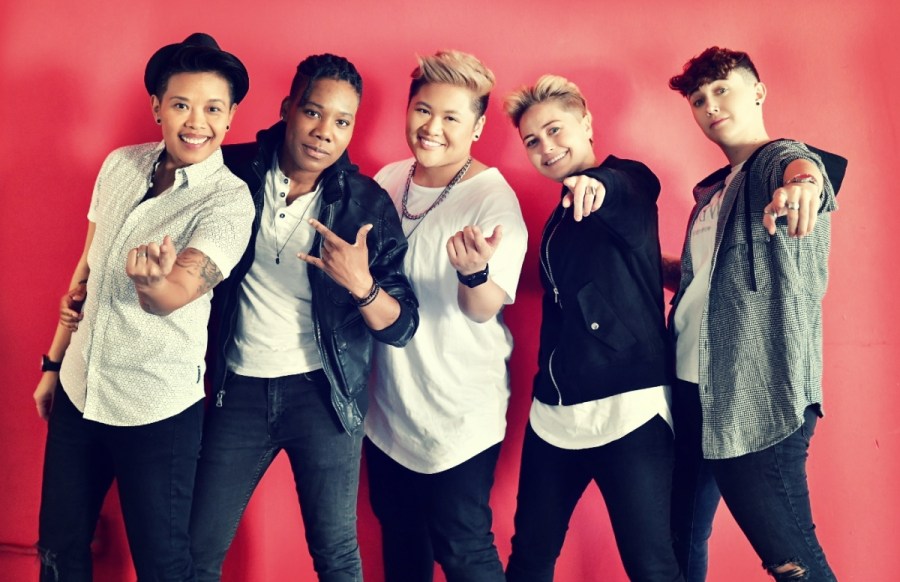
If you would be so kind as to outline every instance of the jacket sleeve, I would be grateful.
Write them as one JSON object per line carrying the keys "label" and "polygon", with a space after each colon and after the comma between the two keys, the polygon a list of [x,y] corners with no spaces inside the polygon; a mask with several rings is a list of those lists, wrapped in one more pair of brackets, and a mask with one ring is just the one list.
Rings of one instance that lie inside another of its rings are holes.
{"label": "jacket sleeve", "polygon": [[399,217],[388,195],[382,188],[373,185],[371,195],[379,198],[380,215],[377,226],[377,246],[370,253],[370,271],[384,292],[388,293],[397,300],[400,306],[400,313],[396,321],[382,330],[369,330],[376,340],[396,347],[404,347],[413,336],[419,324],[418,301],[403,270],[403,263],[408,246],[406,238],[403,233]]}
{"label": "jacket sleeve", "polygon": [[660,191],[660,183],[654,173],[643,163],[629,160],[621,160],[611,156],[598,167],[581,172],[595,179],[605,185],[606,193],[602,206],[597,212],[590,215],[587,220],[600,227],[606,229],[629,246],[638,247],[650,240],[656,241],[656,234],[649,231],[657,228],[657,209],[656,204]]}

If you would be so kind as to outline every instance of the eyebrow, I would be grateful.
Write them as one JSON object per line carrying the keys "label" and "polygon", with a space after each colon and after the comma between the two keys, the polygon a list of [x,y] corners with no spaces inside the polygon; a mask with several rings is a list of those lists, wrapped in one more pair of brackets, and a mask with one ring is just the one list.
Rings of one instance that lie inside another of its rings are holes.
{"label": "eyebrow", "polygon": [[[177,100],[186,102],[190,102],[190,98],[178,95],[173,95],[169,98],[172,100]],[[207,103],[214,102],[225,104],[227,102],[223,99],[219,98],[214,98],[207,100]]]}
{"label": "eyebrow", "polygon": [[[559,121],[558,119],[554,119],[549,121],[540,127],[541,130],[545,129],[546,127],[555,123],[558,123]],[[523,142],[524,141],[530,137],[534,137],[534,134],[529,133],[521,138]]]}
{"label": "eyebrow", "polygon": [[[323,111],[327,108],[322,104],[318,103],[308,99],[308,100],[303,104],[307,106],[311,105]],[[350,117],[351,118],[355,118],[355,116],[352,112],[338,110],[341,115]]]}
{"label": "eyebrow", "polygon": [[[428,103],[420,100],[420,101],[415,102],[415,105],[423,105],[429,108],[430,109],[434,109],[434,107]],[[441,113],[450,114],[459,114],[459,110],[450,109],[452,110],[445,110]]]}

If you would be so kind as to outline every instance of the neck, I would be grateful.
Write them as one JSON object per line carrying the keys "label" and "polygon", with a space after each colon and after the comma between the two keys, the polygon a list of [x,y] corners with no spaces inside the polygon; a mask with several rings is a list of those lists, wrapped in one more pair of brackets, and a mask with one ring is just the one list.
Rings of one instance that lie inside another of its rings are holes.
{"label": "neck", "polygon": [[467,162],[468,156],[466,158],[454,164],[444,166],[426,167],[417,163],[413,179],[416,184],[425,187],[446,187]]}
{"label": "neck", "polygon": [[594,151],[591,149],[590,155],[585,159],[583,163],[578,166],[571,174],[577,174],[589,169],[594,168],[598,165],[597,161],[597,157]]}
{"label": "neck", "polygon": [[732,145],[722,145],[720,146],[732,167],[747,160],[759,147],[771,141],[767,133],[764,131],[753,138],[741,143]]}
{"label": "neck", "polygon": [[279,154],[279,169],[290,179],[291,183],[286,201],[289,205],[293,200],[302,195],[313,191],[317,182],[320,177],[322,172],[309,172],[297,167],[293,163],[288,153],[282,148]]}

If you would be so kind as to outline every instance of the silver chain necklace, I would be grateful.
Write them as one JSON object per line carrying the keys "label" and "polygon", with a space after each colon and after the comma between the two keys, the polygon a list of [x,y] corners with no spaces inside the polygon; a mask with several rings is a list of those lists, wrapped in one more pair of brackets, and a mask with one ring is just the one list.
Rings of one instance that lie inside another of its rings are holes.
{"label": "silver chain necklace", "polygon": [[304,219],[312,204],[315,199],[315,190],[309,194],[310,198],[299,219],[287,237],[283,244],[279,248],[278,244],[276,218],[278,214],[278,210],[273,206],[273,217],[272,221],[273,229],[273,235],[275,254],[275,264],[279,266],[281,252],[283,251],[300,224],[304,222]]}
{"label": "silver chain necklace", "polygon": [[466,162],[431,205],[423,212],[416,214],[411,214],[407,207],[410,187],[414,173],[417,167],[417,162],[413,163],[409,173],[401,203],[403,217],[410,220],[419,220],[423,218],[441,203],[442,203],[449,193],[452,188],[465,176],[474,158],[469,157]]}

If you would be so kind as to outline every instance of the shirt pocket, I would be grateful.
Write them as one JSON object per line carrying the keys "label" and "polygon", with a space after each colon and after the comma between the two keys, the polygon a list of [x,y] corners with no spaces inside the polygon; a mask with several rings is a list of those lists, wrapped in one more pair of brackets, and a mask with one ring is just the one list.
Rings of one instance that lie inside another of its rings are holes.
{"label": "shirt pocket", "polygon": [[583,327],[584,331],[611,351],[618,352],[626,350],[636,345],[637,339],[621,319],[614,308],[594,282],[590,282],[578,292],[577,297],[581,318],[579,322]]}

